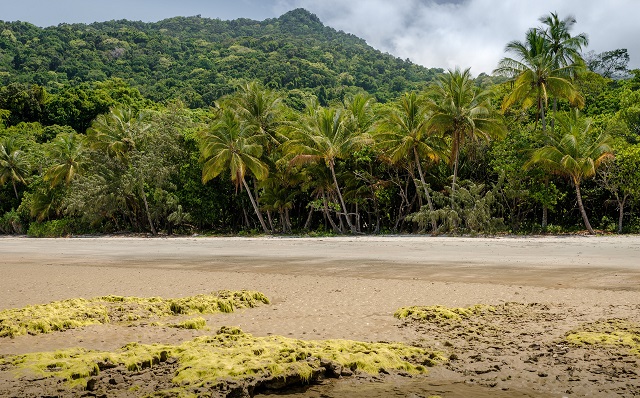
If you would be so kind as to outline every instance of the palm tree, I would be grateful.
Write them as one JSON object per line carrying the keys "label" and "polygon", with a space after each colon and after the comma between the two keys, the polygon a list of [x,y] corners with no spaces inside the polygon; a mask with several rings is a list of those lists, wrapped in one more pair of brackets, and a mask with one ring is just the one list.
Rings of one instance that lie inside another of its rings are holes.
{"label": "palm tree", "polygon": [[[391,107],[387,108],[377,126],[375,137],[377,143],[383,150],[391,163],[395,165],[402,164],[406,165],[410,175],[414,177],[416,167],[424,192],[429,210],[433,212],[434,208],[429,190],[425,180],[421,162],[426,159],[433,162],[437,162],[445,156],[444,141],[440,135],[436,135],[428,128],[429,114],[424,102],[414,93],[406,93]],[[434,231],[437,227],[435,220],[432,220],[432,228]],[[416,184],[416,189],[421,188]]]}
{"label": "palm tree", "polygon": [[556,13],[551,13],[542,17],[538,20],[548,27],[544,28],[538,28],[537,31],[546,40],[548,49],[554,57],[554,64],[555,68],[571,67],[568,71],[572,78],[576,67],[581,66],[584,62],[581,53],[582,48],[587,46],[589,42],[587,34],[581,33],[575,36],[571,36],[570,31],[576,22],[575,17],[570,15],[561,21]]}
{"label": "palm tree", "polygon": [[549,138],[548,144],[532,152],[530,161],[526,163],[524,167],[529,167],[533,164],[541,164],[547,169],[557,174],[570,178],[575,188],[578,205],[585,226],[591,235],[595,233],[590,224],[583,204],[580,187],[583,180],[595,175],[597,169],[603,161],[612,157],[613,153],[610,144],[612,139],[605,134],[594,135],[591,131],[591,120],[579,117],[578,109],[567,114],[558,116],[558,129]]}
{"label": "palm tree", "polygon": [[145,120],[146,114],[140,112],[136,115],[133,109],[126,107],[116,107],[111,109],[109,113],[98,115],[87,131],[87,137],[91,147],[94,149],[104,151],[111,157],[119,160],[126,164],[129,161],[128,154],[136,148],[137,137],[151,126]]}
{"label": "palm tree", "polygon": [[105,152],[109,157],[117,160],[127,167],[132,167],[137,183],[138,193],[143,200],[144,208],[152,235],[156,233],[144,186],[144,179],[139,168],[131,165],[132,156],[141,145],[145,131],[149,129],[151,124],[147,122],[147,114],[143,112],[136,112],[128,107],[117,107],[111,109],[109,113],[98,115],[87,131],[87,137],[89,144],[93,149]]}
{"label": "palm tree", "polygon": [[347,210],[336,175],[335,168],[336,160],[348,157],[363,140],[363,136],[356,131],[345,127],[342,110],[340,109],[318,107],[307,110],[307,114],[296,124],[292,126],[291,139],[284,144],[285,150],[294,154],[291,164],[299,164],[323,161],[330,171],[341,207],[342,213],[352,233],[357,231]]}
{"label": "palm tree", "polygon": [[265,89],[256,82],[252,82],[241,86],[239,91],[223,103],[232,108],[241,122],[246,125],[247,130],[262,137],[265,147],[270,148],[278,145],[279,141],[276,134],[277,128],[281,121],[282,117],[282,99],[279,94],[272,90]]}
{"label": "palm tree", "polygon": [[491,93],[487,91],[482,91],[474,85],[474,81],[471,77],[469,68],[463,71],[457,68],[441,76],[435,88],[429,104],[431,116],[427,127],[451,136],[451,151],[450,162],[453,166],[452,197],[455,190],[458,168],[460,148],[467,139],[483,139],[487,141],[493,138],[502,138],[506,133],[505,127],[491,108],[490,99]]}
{"label": "palm tree", "polygon": [[8,138],[3,141],[5,142],[0,142],[0,185],[4,185],[9,180],[11,181],[16,199],[19,199],[16,183],[20,183],[25,184],[30,171],[30,166],[23,151],[19,149],[14,139]]}
{"label": "palm tree", "polygon": [[503,58],[499,63],[494,73],[508,77],[512,79],[513,89],[503,100],[502,109],[505,110],[520,101],[524,110],[536,104],[536,121],[541,120],[543,131],[546,131],[545,109],[548,103],[549,95],[559,98],[566,98],[572,105],[580,107],[584,105],[584,100],[569,79],[569,70],[573,68],[569,66],[557,66],[556,59],[545,36],[538,29],[530,29],[527,33],[525,42],[513,41],[507,44],[505,51],[514,55],[518,59],[507,57]]}
{"label": "palm tree", "polygon": [[78,135],[72,132],[59,135],[52,143],[50,150],[50,155],[54,160],[54,164],[44,173],[44,180],[50,182],[52,188],[57,186],[64,181],[65,185],[69,185],[74,177],[81,172],[83,165],[84,147],[82,141]]}
{"label": "palm tree", "polygon": [[[551,13],[542,17],[538,20],[546,26],[546,28],[537,28],[538,31],[543,37],[549,50],[553,56],[554,67],[558,70],[564,70],[569,78],[574,78],[577,71],[584,69],[584,61],[581,54],[582,48],[587,46],[589,41],[588,37],[585,33],[581,33],[575,36],[571,36],[570,31],[576,22],[575,16],[568,16],[561,21],[556,13]],[[553,111],[557,113],[557,97],[553,97]]]}
{"label": "palm tree", "polygon": [[202,181],[205,183],[216,177],[226,169],[230,170],[231,181],[238,186],[242,185],[249,197],[255,212],[265,233],[270,233],[245,178],[250,171],[257,180],[264,180],[268,175],[269,170],[267,166],[261,159],[263,148],[257,141],[259,136],[252,134],[247,125],[241,123],[236,114],[230,110],[223,110],[216,121],[200,134],[200,146],[201,158],[204,162],[202,172]]}

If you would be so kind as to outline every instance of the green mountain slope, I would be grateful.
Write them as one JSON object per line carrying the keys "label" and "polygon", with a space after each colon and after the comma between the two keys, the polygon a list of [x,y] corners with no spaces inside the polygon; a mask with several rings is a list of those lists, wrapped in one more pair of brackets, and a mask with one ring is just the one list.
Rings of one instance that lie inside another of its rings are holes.
{"label": "green mountain slope", "polygon": [[222,95],[232,92],[239,81],[258,80],[272,88],[299,89],[317,95],[322,102],[362,89],[385,101],[405,91],[422,87],[441,70],[425,68],[377,51],[355,36],[324,26],[316,16],[301,8],[287,13],[278,18],[261,21],[242,19],[227,21],[197,17],[177,17],[154,23],[135,22],[123,20],[89,24],[62,24],[56,27],[40,28],[25,22],[0,22],[0,81],[5,85],[16,82],[39,84],[53,93],[70,85],[116,78],[123,78],[155,102],[179,97],[192,107],[207,106]]}

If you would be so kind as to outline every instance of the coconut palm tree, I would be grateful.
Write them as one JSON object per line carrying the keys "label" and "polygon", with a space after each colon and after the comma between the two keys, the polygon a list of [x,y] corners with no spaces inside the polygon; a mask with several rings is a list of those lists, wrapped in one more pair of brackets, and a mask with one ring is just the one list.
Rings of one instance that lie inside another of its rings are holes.
{"label": "coconut palm tree", "polygon": [[50,182],[52,188],[57,186],[63,182],[68,186],[72,180],[83,169],[84,147],[81,139],[77,134],[73,133],[65,133],[60,135],[53,140],[49,152],[50,157],[54,160],[54,164],[44,173],[44,180]]}
{"label": "coconut palm tree", "polygon": [[139,167],[131,164],[134,154],[144,145],[145,133],[152,125],[147,121],[148,114],[142,111],[137,113],[130,107],[116,107],[111,109],[109,113],[98,115],[87,131],[87,140],[92,149],[104,152],[110,157],[120,162],[126,167],[130,167],[135,177],[138,194],[142,199],[150,229],[153,236],[157,233],[154,225],[147,198],[144,185],[144,178]]}
{"label": "coconut palm tree", "polygon": [[341,207],[342,214],[353,234],[357,231],[347,210],[336,175],[335,168],[336,160],[348,157],[363,140],[363,136],[356,131],[345,127],[342,109],[316,107],[308,109],[306,114],[295,124],[290,129],[291,139],[283,145],[287,152],[294,154],[291,163],[296,164],[312,163],[323,161],[330,171]]}
{"label": "coconut palm tree", "polygon": [[[544,39],[548,48],[552,55],[554,67],[565,72],[569,78],[573,79],[578,71],[585,68],[583,59],[581,54],[582,48],[587,46],[589,41],[588,37],[584,32],[572,37],[570,32],[577,20],[571,15],[561,20],[556,13],[551,13],[542,17],[538,20],[547,27],[537,29]],[[553,97],[553,113],[557,112],[557,97]]]}
{"label": "coconut palm tree", "polygon": [[547,107],[549,95],[559,98],[565,98],[574,106],[580,107],[584,105],[584,100],[569,79],[569,71],[573,67],[565,66],[557,66],[555,56],[545,36],[538,29],[530,29],[527,33],[525,42],[513,41],[507,44],[505,51],[513,54],[515,58],[506,57],[501,60],[493,73],[512,78],[513,89],[503,100],[502,109],[504,110],[521,101],[524,110],[535,104],[536,108],[536,121],[541,120],[543,131],[546,131],[546,117],[545,108]]}
{"label": "coconut palm tree", "polygon": [[[390,107],[386,108],[376,127],[375,139],[377,144],[384,152],[391,163],[395,165],[401,164],[406,165],[409,173],[413,178],[417,169],[429,210],[433,212],[434,208],[428,187],[426,183],[421,163],[426,160],[436,162],[445,157],[445,143],[441,135],[433,134],[434,131],[428,128],[429,114],[425,102],[414,93],[406,93]],[[434,231],[437,227],[435,220],[432,220],[432,228]],[[416,182],[416,189],[420,189]]]}
{"label": "coconut palm tree", "polygon": [[261,159],[264,147],[256,142],[260,138],[250,130],[247,125],[240,122],[235,112],[227,109],[222,112],[214,123],[200,133],[200,146],[201,158],[204,162],[202,172],[202,182],[206,183],[228,169],[230,173],[231,181],[238,187],[242,185],[250,199],[255,212],[265,233],[270,232],[259,209],[256,201],[246,180],[246,176],[250,171],[257,180],[263,180],[268,176],[269,168]]}
{"label": "coconut palm tree", "polygon": [[263,139],[263,146],[267,148],[272,148],[278,145],[277,129],[282,119],[282,97],[276,92],[265,88],[255,82],[251,82],[241,86],[238,92],[234,95],[230,97],[223,103],[233,109],[240,121],[245,125],[247,130],[262,137]]}
{"label": "coconut palm tree", "polygon": [[603,161],[612,157],[611,138],[603,133],[596,135],[591,130],[591,120],[580,117],[578,109],[567,114],[558,116],[558,128],[549,138],[548,144],[541,148],[534,150],[529,161],[524,166],[529,167],[533,164],[542,164],[546,169],[558,174],[569,178],[575,187],[577,202],[585,226],[591,235],[595,233],[590,224],[583,204],[580,187],[583,180],[595,175],[597,169]]}
{"label": "coconut palm tree", "polygon": [[8,138],[1,142],[0,143],[0,185],[4,185],[7,181],[11,181],[16,199],[19,199],[16,183],[26,184],[26,179],[29,175],[30,171],[30,166],[25,154],[17,145],[14,139]]}
{"label": "coconut palm tree", "polygon": [[587,46],[589,42],[587,34],[581,33],[575,36],[571,36],[570,32],[576,22],[575,17],[571,15],[561,20],[557,13],[551,13],[542,17],[538,20],[546,26],[546,28],[538,28],[537,31],[546,40],[548,49],[554,57],[554,64],[555,68],[572,67],[567,70],[572,78],[577,68],[584,64],[581,53],[583,47]]}
{"label": "coconut palm tree", "polygon": [[483,139],[487,141],[493,138],[502,138],[506,133],[506,128],[492,109],[490,102],[491,92],[483,91],[476,87],[471,77],[469,68],[463,71],[457,68],[441,76],[433,91],[429,104],[431,115],[428,123],[428,127],[451,137],[450,162],[453,166],[452,199],[456,184],[460,150],[465,141],[469,139]]}

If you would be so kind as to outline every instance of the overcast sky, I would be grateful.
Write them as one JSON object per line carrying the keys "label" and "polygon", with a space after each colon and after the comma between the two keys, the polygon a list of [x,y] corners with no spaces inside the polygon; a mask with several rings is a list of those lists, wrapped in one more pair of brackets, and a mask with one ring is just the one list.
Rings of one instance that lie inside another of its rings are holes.
{"label": "overcast sky", "polygon": [[22,20],[41,26],[56,25],[63,22],[90,22],[118,19],[157,21],[168,17],[201,15],[209,18],[232,19],[241,17],[259,20],[276,17],[289,10],[302,7],[318,15],[325,25],[357,35],[377,49],[428,67],[452,68],[456,66],[471,67],[474,75],[485,72],[490,74],[503,54],[504,47],[510,40],[523,40],[526,29],[540,25],[538,17],[555,11],[562,17],[572,14],[578,19],[572,34],[584,32],[589,35],[590,44],[587,49],[597,53],[627,47],[631,58],[630,68],[640,68],[640,0],[634,0],[356,0],[108,0],[0,0],[0,19],[7,21]]}

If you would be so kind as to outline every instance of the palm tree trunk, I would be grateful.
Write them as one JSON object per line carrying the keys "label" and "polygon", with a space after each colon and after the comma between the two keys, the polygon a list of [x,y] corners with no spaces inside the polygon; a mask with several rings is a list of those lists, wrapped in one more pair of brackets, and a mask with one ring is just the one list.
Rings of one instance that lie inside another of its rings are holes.
{"label": "palm tree trunk", "polygon": [[266,225],[263,217],[251,192],[250,188],[246,182],[246,181],[243,177],[242,179],[243,185],[249,197],[255,212],[258,217],[259,220],[265,234],[270,234],[269,230]]}
{"label": "palm tree trunk", "polygon": [[267,221],[268,219],[270,229],[273,234],[275,231],[271,215],[271,213],[268,209],[267,211]]}
{"label": "palm tree trunk", "polygon": [[15,180],[12,180],[12,183],[14,192],[16,199],[20,199],[19,198],[15,182]]}
{"label": "palm tree trunk", "polygon": [[[543,230],[547,230],[546,229],[548,225],[548,207],[547,205],[543,203],[543,209],[542,217],[541,226]],[[545,190],[548,189],[549,184],[549,180],[547,176],[545,179]]]}
{"label": "palm tree trunk", "polygon": [[334,232],[338,233],[342,233],[341,229],[337,226],[333,220],[329,211],[326,195],[324,191],[323,192],[322,196],[323,198],[323,203],[325,214],[328,220],[334,231]]}
{"label": "palm tree trunk", "polygon": [[157,234],[156,230],[153,224],[152,218],[150,213],[147,199],[143,184],[141,181],[140,186],[140,194],[142,197],[148,221],[151,231],[152,234],[155,235]]}
{"label": "palm tree trunk", "polygon": [[595,233],[590,224],[582,201],[579,182],[575,178],[574,181],[574,185],[575,185],[578,204],[585,226],[589,232],[590,234],[594,235]]}
{"label": "palm tree trunk", "polygon": [[454,167],[452,183],[451,196],[451,207],[453,210],[454,204],[454,196],[457,179],[458,168],[459,152],[459,146],[455,152],[454,163]]}
{"label": "palm tree trunk", "polygon": [[[414,146],[413,150],[415,161],[416,162],[420,178],[427,202],[429,210],[433,215],[434,209],[433,204],[426,184],[421,165],[419,157],[417,151]],[[432,232],[435,232],[437,228],[437,224],[435,219],[432,215],[431,219]]]}
{"label": "palm tree trunk", "polygon": [[312,204],[310,207],[309,205],[309,212],[305,223],[303,228],[304,230],[308,230],[310,227],[314,210],[314,208]]}
{"label": "palm tree trunk", "polygon": [[619,213],[618,226],[617,233],[620,234],[622,233],[624,210],[625,203],[628,195],[624,194],[623,199],[620,201],[619,199]]}
{"label": "palm tree trunk", "polygon": [[338,196],[342,209],[344,216],[349,227],[352,233],[356,232],[355,228],[351,221],[350,217],[349,217],[347,209],[341,193],[335,172],[334,167],[333,160],[329,164],[332,175]]}

